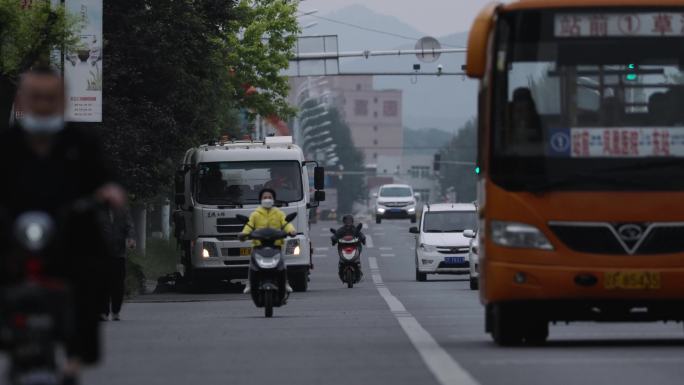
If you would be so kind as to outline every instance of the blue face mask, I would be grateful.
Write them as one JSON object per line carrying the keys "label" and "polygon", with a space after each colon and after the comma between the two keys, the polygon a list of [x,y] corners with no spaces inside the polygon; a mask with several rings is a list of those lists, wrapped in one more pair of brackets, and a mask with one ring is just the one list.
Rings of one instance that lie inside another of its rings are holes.
{"label": "blue face mask", "polygon": [[63,116],[59,115],[55,115],[46,117],[40,117],[30,114],[25,114],[21,120],[20,124],[24,131],[30,134],[55,134],[59,132],[64,128],[65,124]]}

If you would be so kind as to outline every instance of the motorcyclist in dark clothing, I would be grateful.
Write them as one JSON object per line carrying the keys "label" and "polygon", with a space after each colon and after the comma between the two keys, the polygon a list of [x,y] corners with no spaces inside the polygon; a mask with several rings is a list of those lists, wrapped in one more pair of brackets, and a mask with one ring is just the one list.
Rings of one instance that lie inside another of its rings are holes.
{"label": "motorcyclist in dark clothing", "polygon": [[[82,129],[64,123],[64,88],[61,76],[49,67],[32,69],[23,74],[18,87],[17,104],[24,116],[0,135],[0,173],[4,181],[0,193],[0,211],[5,213],[9,224],[24,212],[41,211],[55,217],[63,217],[64,212],[78,201],[85,199],[105,203],[114,208],[124,207],[127,194],[114,180],[113,172],[105,158],[100,141],[91,128]],[[67,361],[63,371],[66,384],[75,384],[82,364],[95,364],[99,359],[99,334],[98,319],[102,293],[102,277],[106,272],[105,257],[108,252],[96,211],[89,214],[80,214],[60,223],[60,237],[46,265],[47,273],[63,280],[70,286],[73,294],[75,329],[77,333],[66,343]],[[13,277],[9,274],[6,244],[1,244],[0,249],[0,285],[11,284]]]}
{"label": "motorcyclist in dark clothing", "polygon": [[[338,242],[338,240],[342,239],[346,236],[352,236],[359,239],[361,245],[358,246],[359,250],[359,256],[362,251],[362,245],[366,245],[366,239],[365,235],[361,231],[359,226],[354,226],[354,217],[348,214],[343,217],[343,226],[337,229],[335,234],[331,236],[331,242],[334,247]],[[362,277],[363,275],[361,267],[361,263],[359,261],[358,266],[358,271]],[[341,260],[339,265],[340,269],[340,275],[341,273],[342,264]]]}

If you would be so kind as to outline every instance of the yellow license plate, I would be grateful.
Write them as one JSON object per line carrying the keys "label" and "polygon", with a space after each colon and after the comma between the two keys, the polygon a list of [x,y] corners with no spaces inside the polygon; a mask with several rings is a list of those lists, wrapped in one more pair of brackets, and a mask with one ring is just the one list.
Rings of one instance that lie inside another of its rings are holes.
{"label": "yellow license plate", "polygon": [[250,248],[240,248],[240,256],[251,256],[252,249]]}
{"label": "yellow license plate", "polygon": [[604,284],[606,289],[611,290],[656,290],[661,289],[661,274],[656,272],[636,271],[634,272],[609,272],[605,274]]}

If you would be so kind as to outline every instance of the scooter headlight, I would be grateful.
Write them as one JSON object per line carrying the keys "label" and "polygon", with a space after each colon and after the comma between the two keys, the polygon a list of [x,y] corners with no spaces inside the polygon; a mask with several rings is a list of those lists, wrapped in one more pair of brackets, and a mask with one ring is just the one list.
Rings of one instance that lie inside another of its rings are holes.
{"label": "scooter headlight", "polygon": [[16,238],[25,249],[35,252],[39,251],[46,247],[54,235],[55,225],[51,217],[45,213],[39,212],[29,212],[20,216],[16,221],[14,228]]}
{"label": "scooter headlight", "polygon": [[276,254],[272,257],[264,256],[259,254],[255,254],[255,259],[258,266],[263,269],[271,269],[276,267],[280,262],[281,258],[281,254]]}

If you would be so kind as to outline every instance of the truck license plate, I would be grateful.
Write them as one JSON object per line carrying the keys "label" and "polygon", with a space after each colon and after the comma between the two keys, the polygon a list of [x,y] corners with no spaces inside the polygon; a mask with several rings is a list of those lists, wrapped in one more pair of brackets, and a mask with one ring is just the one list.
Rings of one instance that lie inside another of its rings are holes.
{"label": "truck license plate", "polygon": [[661,277],[660,273],[656,272],[639,271],[633,272],[606,272],[604,278],[604,285],[606,289],[611,290],[656,290],[661,289]]}
{"label": "truck license plate", "polygon": [[240,256],[251,256],[252,250],[253,249],[246,247],[248,248],[240,248]]}

